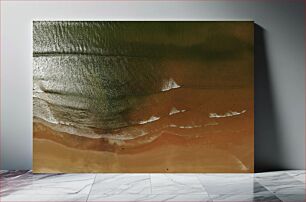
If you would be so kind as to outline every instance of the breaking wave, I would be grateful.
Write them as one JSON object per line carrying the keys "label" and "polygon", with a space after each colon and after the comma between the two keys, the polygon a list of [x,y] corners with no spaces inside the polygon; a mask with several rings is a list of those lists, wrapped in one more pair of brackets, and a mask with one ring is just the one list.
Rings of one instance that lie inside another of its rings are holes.
{"label": "breaking wave", "polygon": [[171,77],[169,80],[164,81],[163,87],[162,87],[161,91],[168,91],[172,89],[180,88],[181,86],[176,83]]}
{"label": "breaking wave", "polygon": [[240,115],[246,112],[246,110],[244,110],[240,112],[231,111],[227,112],[224,114],[211,113],[209,114],[209,118],[222,118],[235,116]]}

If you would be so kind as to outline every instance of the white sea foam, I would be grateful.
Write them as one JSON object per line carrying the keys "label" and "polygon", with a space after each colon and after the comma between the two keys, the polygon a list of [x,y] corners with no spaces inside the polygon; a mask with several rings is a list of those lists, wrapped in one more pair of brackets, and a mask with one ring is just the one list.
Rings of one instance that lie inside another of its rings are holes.
{"label": "white sea foam", "polygon": [[169,127],[173,128],[177,128],[186,129],[199,128],[203,126],[201,125],[180,125],[170,124]]}
{"label": "white sea foam", "polygon": [[202,126],[200,125],[188,125],[184,126],[179,126],[179,128],[188,129],[194,128],[198,128]]}
{"label": "white sea foam", "polygon": [[147,120],[141,121],[137,124],[144,124],[152,122],[160,119],[160,117],[152,116]]}
{"label": "white sea foam", "polygon": [[59,124],[70,126],[70,125],[73,126],[75,124],[71,123],[62,121],[59,121]]}
{"label": "white sea foam", "polygon": [[[33,111],[33,116],[44,120],[50,123],[57,124],[59,124],[59,122],[54,116],[52,112],[49,107],[48,103],[42,100],[36,99],[33,105],[34,110]],[[39,109],[41,110],[38,110]]]}
{"label": "white sea foam", "polygon": [[165,81],[161,90],[162,91],[168,91],[172,89],[180,88],[181,86],[176,83],[171,77],[170,79]]}
{"label": "white sea foam", "polygon": [[246,110],[244,110],[240,112],[230,111],[224,114],[211,113],[209,114],[209,118],[222,118],[235,116],[240,115],[246,112]]}
{"label": "white sea foam", "polygon": [[173,107],[169,113],[170,116],[174,114],[181,113],[179,112],[184,112],[187,110],[178,110],[177,108]]}

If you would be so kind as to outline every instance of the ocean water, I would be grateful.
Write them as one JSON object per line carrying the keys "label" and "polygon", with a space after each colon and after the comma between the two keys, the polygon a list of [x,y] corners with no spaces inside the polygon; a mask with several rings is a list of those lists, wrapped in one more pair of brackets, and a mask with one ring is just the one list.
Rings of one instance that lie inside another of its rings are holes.
{"label": "ocean water", "polygon": [[207,135],[240,133],[245,136],[251,134],[253,109],[253,24],[248,22],[82,22],[34,21],[33,26],[33,99],[34,121],[47,125],[54,130],[74,135],[92,138],[107,138],[111,144],[129,144],[126,142],[142,137],[147,137],[136,144],[143,144],[156,139],[163,132],[167,131],[180,136],[190,136],[195,137]]}

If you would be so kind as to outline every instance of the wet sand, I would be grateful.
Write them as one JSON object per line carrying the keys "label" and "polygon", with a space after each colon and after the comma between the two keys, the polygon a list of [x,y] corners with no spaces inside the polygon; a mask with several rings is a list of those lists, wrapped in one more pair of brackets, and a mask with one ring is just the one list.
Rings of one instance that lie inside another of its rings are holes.
{"label": "wet sand", "polygon": [[[114,133],[132,133],[136,131],[147,131],[147,134],[133,137],[129,139],[120,141],[108,138],[94,138],[71,134],[64,132],[59,132],[57,125],[48,123],[42,120],[34,119],[34,159],[33,170],[38,173],[53,172],[171,172],[253,172],[254,153],[253,148],[253,103],[252,99],[253,93],[247,89],[237,89],[217,90],[202,90],[186,89],[176,89],[168,96],[162,96],[163,105],[159,108],[155,102],[160,95],[151,96],[140,108],[143,110],[130,114],[129,119],[134,121],[153,113],[158,114],[163,118],[145,124],[121,128]],[[178,110],[174,114],[168,115],[173,104],[179,109],[187,109],[183,112]],[[239,114],[223,113],[234,107],[235,111],[246,112]],[[186,94],[190,95],[193,99],[186,98]],[[207,100],[201,104],[201,100]],[[228,100],[225,104],[223,99]]]}
{"label": "wet sand", "polygon": [[71,148],[47,139],[34,138],[34,160],[33,169],[35,173],[93,172],[105,172],[116,173],[124,172],[137,173],[148,172],[152,173],[167,172],[171,173],[198,172],[253,172],[253,162],[251,157],[254,152],[245,153],[246,148],[242,148],[233,149],[229,152],[227,149],[223,149],[217,145],[208,144],[209,140],[205,140],[205,138],[193,139],[187,139],[167,133],[164,133],[159,140],[144,148],[138,148],[138,152],[121,152],[117,153],[111,152],[86,150]]}

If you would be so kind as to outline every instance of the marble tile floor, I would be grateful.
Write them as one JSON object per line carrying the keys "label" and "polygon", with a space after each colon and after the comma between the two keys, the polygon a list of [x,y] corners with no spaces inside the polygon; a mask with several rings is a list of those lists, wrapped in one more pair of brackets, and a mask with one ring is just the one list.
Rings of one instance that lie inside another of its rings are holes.
{"label": "marble tile floor", "polygon": [[29,201],[47,201],[70,202],[74,201],[91,202],[112,202],[143,201],[160,202],[158,201],[193,202],[202,202],[225,201],[232,202],[241,201],[246,202],[251,201],[300,202],[305,201],[305,170],[300,170],[282,171],[251,174],[32,174],[31,171],[2,171],[0,173],[0,201],[28,202]]}

